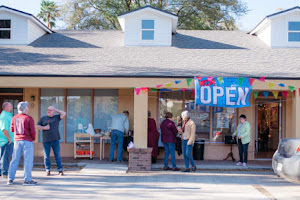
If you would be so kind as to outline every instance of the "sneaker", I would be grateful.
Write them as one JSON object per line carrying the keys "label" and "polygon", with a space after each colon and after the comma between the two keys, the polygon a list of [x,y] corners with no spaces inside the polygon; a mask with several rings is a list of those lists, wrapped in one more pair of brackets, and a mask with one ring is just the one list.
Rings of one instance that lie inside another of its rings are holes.
{"label": "sneaker", "polygon": [[59,171],[58,175],[63,176],[64,175],[63,171]]}
{"label": "sneaker", "polygon": [[109,162],[114,162],[114,160],[109,160]]}
{"label": "sneaker", "polygon": [[33,186],[37,184],[38,183],[32,180],[31,181],[25,182],[24,181],[23,186]]}
{"label": "sneaker", "polygon": [[173,170],[169,167],[164,167],[163,170]]}
{"label": "sneaker", "polygon": [[8,180],[7,185],[12,185],[13,184],[13,180]]}
{"label": "sneaker", "polygon": [[194,172],[196,171],[196,166],[193,166],[191,171]]}
{"label": "sneaker", "polygon": [[3,180],[4,179],[7,179],[8,177],[8,175],[2,175]]}
{"label": "sneaker", "polygon": [[181,172],[190,172],[191,171],[190,168],[186,168],[186,169]]}
{"label": "sneaker", "polygon": [[121,163],[126,161],[122,160],[118,160],[117,162]]}
{"label": "sneaker", "polygon": [[247,167],[247,163],[244,162],[243,165],[245,167]]}
{"label": "sneaker", "polygon": [[244,163],[239,162],[235,165],[240,166],[244,165],[242,164]]}
{"label": "sneaker", "polygon": [[51,174],[51,172],[50,171],[46,171],[46,176],[50,176]]}
{"label": "sneaker", "polygon": [[177,168],[173,168],[172,171],[180,171],[182,169],[175,167]]}

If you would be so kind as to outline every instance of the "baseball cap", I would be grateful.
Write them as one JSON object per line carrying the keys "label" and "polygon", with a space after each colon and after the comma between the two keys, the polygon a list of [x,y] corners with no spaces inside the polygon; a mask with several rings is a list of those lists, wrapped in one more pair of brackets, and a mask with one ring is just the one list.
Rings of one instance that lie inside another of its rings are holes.
{"label": "baseball cap", "polygon": [[27,101],[25,102],[19,102],[17,106],[17,108],[19,113],[23,113],[25,110],[27,106],[28,108],[29,103]]}

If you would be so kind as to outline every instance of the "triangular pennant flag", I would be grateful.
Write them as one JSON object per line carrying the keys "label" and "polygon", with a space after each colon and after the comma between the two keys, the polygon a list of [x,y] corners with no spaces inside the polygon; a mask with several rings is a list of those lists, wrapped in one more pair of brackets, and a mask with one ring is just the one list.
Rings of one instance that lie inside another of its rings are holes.
{"label": "triangular pennant flag", "polygon": [[169,83],[165,84],[166,86],[166,88],[170,88],[172,84],[173,83]]}
{"label": "triangular pennant flag", "polygon": [[183,91],[187,91],[187,89],[185,88],[183,89],[181,90]]}
{"label": "triangular pennant flag", "polygon": [[178,84],[183,81],[179,80],[174,82],[177,84]]}
{"label": "triangular pennant flag", "polygon": [[266,99],[267,99],[269,92],[270,91],[263,91],[263,93]]}
{"label": "triangular pennant flag", "polygon": [[158,85],[155,87],[159,88],[163,86],[164,85]]}
{"label": "triangular pennant flag", "polygon": [[258,97],[259,91],[255,91],[253,92],[255,99]]}
{"label": "triangular pennant flag", "polygon": [[276,91],[272,91],[273,94],[276,100],[278,97],[278,93],[280,92]]}
{"label": "triangular pennant flag", "polygon": [[213,81],[214,77],[207,77],[207,81],[208,80],[210,85],[215,85],[215,81],[214,80]]}
{"label": "triangular pennant flag", "polygon": [[298,88],[299,94],[300,97],[300,88]]}
{"label": "triangular pennant flag", "polygon": [[273,88],[275,84],[273,83],[269,83],[269,89],[272,90],[272,88]]}
{"label": "triangular pennant flag", "polygon": [[142,92],[148,92],[149,90],[149,88],[145,87],[143,87],[141,88]]}
{"label": "triangular pennant flag", "polygon": [[158,89],[152,88],[150,89],[154,92],[158,91],[156,90]]}
{"label": "triangular pennant flag", "polygon": [[136,95],[139,95],[141,90],[141,88],[135,88]]}
{"label": "triangular pennant flag", "polygon": [[282,91],[282,95],[286,98],[287,98],[287,91]]}
{"label": "triangular pennant flag", "polygon": [[291,86],[288,86],[290,91],[293,92],[295,87]]}
{"label": "triangular pennant flag", "polygon": [[285,84],[281,83],[280,82],[279,86],[284,87],[285,87]]}
{"label": "triangular pennant flag", "polygon": [[187,83],[188,86],[190,86],[190,84],[193,79],[194,78],[190,78],[186,79]]}
{"label": "triangular pennant flag", "polygon": [[238,78],[239,84],[241,87],[243,85],[244,79],[245,78]]}
{"label": "triangular pennant flag", "polygon": [[258,79],[261,80],[259,81],[265,82],[265,77],[264,76]]}
{"label": "triangular pennant flag", "polygon": [[223,77],[218,77],[217,79],[220,85],[224,84],[223,83]]}
{"label": "triangular pennant flag", "polygon": [[177,91],[179,89],[173,88],[172,91]]}
{"label": "triangular pennant flag", "polygon": [[249,85],[251,86],[253,83],[255,79],[253,78],[249,78]]}
{"label": "triangular pennant flag", "polygon": [[200,80],[204,77],[196,77],[198,81],[199,80]]}

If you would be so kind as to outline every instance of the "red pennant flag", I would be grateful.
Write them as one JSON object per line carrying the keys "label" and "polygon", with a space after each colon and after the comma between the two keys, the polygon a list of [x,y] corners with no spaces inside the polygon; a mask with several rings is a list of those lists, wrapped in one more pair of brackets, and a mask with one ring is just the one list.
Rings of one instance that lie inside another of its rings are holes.
{"label": "red pennant flag", "polygon": [[208,81],[209,81],[210,85],[215,85],[215,82],[214,77],[207,77]]}
{"label": "red pennant flag", "polygon": [[197,77],[197,80],[200,80],[204,77]]}
{"label": "red pennant flag", "polygon": [[136,95],[139,95],[141,90],[141,88],[135,88]]}
{"label": "red pennant flag", "polygon": [[249,78],[249,84],[251,87],[255,79],[253,78]]}
{"label": "red pennant flag", "polygon": [[300,88],[298,88],[299,94],[300,97]]}
{"label": "red pennant flag", "polygon": [[163,86],[164,85],[158,85],[155,87],[159,88]]}
{"label": "red pennant flag", "polygon": [[260,78],[259,79],[260,81],[265,82],[265,77],[263,76]]}
{"label": "red pennant flag", "polygon": [[148,92],[149,90],[149,88],[145,87],[143,87],[141,88],[142,92]]}
{"label": "red pennant flag", "polygon": [[185,88],[183,89],[181,90],[183,91],[187,91],[187,89]]}
{"label": "red pennant flag", "polygon": [[287,98],[287,91],[282,91],[282,95],[286,98]]}

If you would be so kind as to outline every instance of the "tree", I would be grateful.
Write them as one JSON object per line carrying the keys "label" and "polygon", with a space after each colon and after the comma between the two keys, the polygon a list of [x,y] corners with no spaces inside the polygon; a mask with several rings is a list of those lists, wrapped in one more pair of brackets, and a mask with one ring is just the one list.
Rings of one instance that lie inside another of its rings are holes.
{"label": "tree", "polygon": [[247,5],[240,0],[69,0],[64,7],[68,9],[65,21],[66,21],[68,29],[120,29],[120,26],[116,17],[120,14],[148,5],[177,14],[179,18],[178,27],[180,29],[207,30],[232,30],[237,29],[235,25],[236,19],[247,12]]}
{"label": "tree", "polygon": [[55,2],[47,0],[42,0],[41,4],[41,8],[40,13],[36,16],[41,19],[48,24],[48,28],[52,29],[52,27],[55,27],[55,23],[56,19],[60,16],[60,11],[58,7]]}

